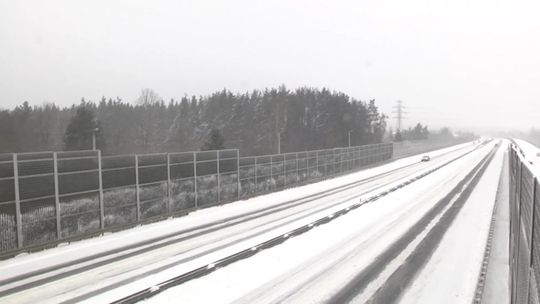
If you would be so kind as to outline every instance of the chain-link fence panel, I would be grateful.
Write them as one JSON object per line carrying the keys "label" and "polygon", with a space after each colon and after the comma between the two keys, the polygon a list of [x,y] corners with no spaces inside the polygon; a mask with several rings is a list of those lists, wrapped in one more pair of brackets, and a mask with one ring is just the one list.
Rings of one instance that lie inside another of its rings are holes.
{"label": "chain-link fence panel", "polygon": [[240,157],[239,162],[240,185],[241,191],[240,196],[244,198],[286,188],[293,187],[297,185],[312,182],[342,174],[370,165],[391,159],[393,154],[393,145],[389,143],[364,146],[300,152],[252,157]]}
{"label": "chain-link fence panel", "polygon": [[170,154],[170,179],[171,183],[170,187],[171,203],[171,211],[175,212],[192,209],[196,207],[195,196],[196,191],[195,178],[195,152],[186,152],[184,153],[176,153]]}
{"label": "chain-link fence panel", "polygon": [[0,252],[3,251],[12,250],[17,248],[17,226],[15,194],[14,175],[14,158],[12,154],[0,154]]}
{"label": "chain-link fence panel", "polygon": [[101,213],[99,155],[97,151],[81,151],[79,152],[58,152],[56,155],[56,183],[58,187],[59,218],[60,228],[60,237],[63,238],[86,234],[97,231],[101,228]]}
{"label": "chain-link fence panel", "polygon": [[21,220],[22,246],[29,246],[41,244],[57,239],[57,228],[55,190],[55,181],[53,152],[43,152],[41,153],[27,153],[19,154],[16,162]]}
{"label": "chain-link fence panel", "polygon": [[364,146],[240,158],[238,149],[228,150],[132,155],[101,156],[100,151],[77,151],[0,154],[0,252],[17,250],[83,236],[110,229],[118,229],[144,221],[165,217],[195,209],[228,202],[331,177],[392,158],[393,145],[389,143]]}
{"label": "chain-link fence panel", "polygon": [[102,158],[101,169],[103,189],[104,227],[108,228],[122,226],[132,224],[137,222],[137,192],[136,155],[118,155],[116,156],[106,156]]}
{"label": "chain-link fence panel", "polygon": [[222,150],[218,152],[218,178],[219,184],[218,189],[218,202],[221,203],[230,202],[239,199],[239,154],[238,150]]}

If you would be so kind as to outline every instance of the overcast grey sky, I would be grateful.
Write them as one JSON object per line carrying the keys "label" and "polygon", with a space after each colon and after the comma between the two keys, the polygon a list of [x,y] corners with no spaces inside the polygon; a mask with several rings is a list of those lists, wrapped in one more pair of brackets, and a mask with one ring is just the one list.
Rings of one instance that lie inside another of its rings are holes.
{"label": "overcast grey sky", "polygon": [[240,91],[285,85],[291,88],[302,86],[328,87],[364,100],[375,98],[384,112],[389,113],[396,100],[401,99],[408,108],[408,123],[420,121],[432,126],[528,128],[540,125],[540,1],[500,0],[395,0],[316,1],[312,0],[241,0],[237,1],[197,0],[188,1],[78,0],[0,0],[0,108],[11,108],[26,100],[33,104],[52,102],[62,105],[78,103],[81,97],[95,101],[104,96],[133,101],[142,88],[152,88],[166,100],[187,95],[204,95],[223,88]]}

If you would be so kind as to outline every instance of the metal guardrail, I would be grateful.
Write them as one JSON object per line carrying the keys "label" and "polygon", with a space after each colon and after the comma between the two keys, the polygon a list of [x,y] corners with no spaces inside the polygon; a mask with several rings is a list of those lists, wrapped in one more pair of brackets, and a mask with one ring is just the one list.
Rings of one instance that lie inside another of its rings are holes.
{"label": "metal guardrail", "polygon": [[540,303],[539,285],[540,275],[540,194],[537,192],[540,187],[538,178],[530,167],[521,150],[516,145],[511,144],[509,149],[510,183],[510,277],[511,303],[515,304],[530,303],[535,304]]}
{"label": "metal guardrail", "polygon": [[239,157],[238,149],[230,150],[135,155],[102,156],[100,151],[40,152],[37,153],[0,154],[0,254],[6,254],[43,247],[57,243],[133,226],[139,223],[184,213],[196,209],[250,197],[331,177],[392,158],[394,146],[390,143],[363,146],[252,157]]}

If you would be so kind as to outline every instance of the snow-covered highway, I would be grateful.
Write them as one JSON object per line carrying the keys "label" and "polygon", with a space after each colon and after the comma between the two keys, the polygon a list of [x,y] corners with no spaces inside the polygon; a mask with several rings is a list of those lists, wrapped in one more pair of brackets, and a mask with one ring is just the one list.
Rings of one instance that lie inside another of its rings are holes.
{"label": "snow-covered highway", "polygon": [[[385,165],[325,181],[222,206],[195,212],[185,217],[144,226],[0,262],[0,299],[2,303],[73,302],[105,303],[115,301],[201,267],[205,267],[223,258],[309,224],[373,197],[377,199],[281,244],[203,276],[157,294],[149,301],[166,302],[170,299],[184,303],[251,303],[349,301],[361,303],[371,300],[377,303],[378,297],[407,300],[420,298],[427,303],[433,303],[433,290],[444,286],[429,286],[443,277],[452,290],[459,290],[459,299],[470,302],[480,266],[494,200],[490,195],[496,192],[504,148],[493,154],[495,142],[486,145],[466,144],[430,153],[432,162],[419,162],[419,156],[398,160]],[[407,277],[406,290],[396,295],[392,277],[401,275]],[[448,276],[449,265],[468,268],[464,276]],[[475,203],[475,191],[482,191],[483,203]],[[431,173],[403,187],[404,182],[427,173]],[[467,201],[462,194],[465,190],[473,192]],[[420,256],[411,264],[407,261],[416,255]],[[430,249],[418,255],[417,251],[425,247]],[[447,251],[454,252],[450,259],[446,259]],[[478,183],[473,191],[466,186]],[[406,272],[403,265],[413,265]],[[460,238],[464,231],[471,231]]]}
{"label": "snow-covered highway", "polygon": [[[504,150],[500,150],[486,169],[486,173],[467,201],[460,201],[461,190],[454,190],[473,168],[486,158],[493,145],[489,145],[441,169],[428,178],[419,180],[411,185],[364,206],[332,222],[246,260],[233,264],[202,278],[188,282],[151,298],[150,302],[164,302],[168,298],[188,303],[317,303],[321,302],[340,303],[346,302],[361,303],[393,303],[397,301],[408,303],[471,303],[473,298],[487,238],[496,187],[492,187],[494,181],[498,181]],[[440,233],[428,240],[432,243],[420,247],[439,224],[449,230],[442,238]],[[445,219],[453,212],[458,215],[453,224]],[[207,286],[212,286],[212,293],[207,292]],[[478,195],[489,195],[479,200]]]}

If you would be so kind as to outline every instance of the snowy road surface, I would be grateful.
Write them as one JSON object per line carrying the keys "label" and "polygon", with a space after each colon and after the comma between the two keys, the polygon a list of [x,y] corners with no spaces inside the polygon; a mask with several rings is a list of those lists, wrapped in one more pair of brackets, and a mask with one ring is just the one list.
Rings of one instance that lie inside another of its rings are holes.
{"label": "snowy road surface", "polygon": [[[326,181],[223,206],[196,212],[185,217],[145,226],[1,262],[0,267],[0,299],[3,303],[68,302],[109,302],[158,283],[279,235],[353,204],[362,198],[386,191],[408,179],[466,154],[424,178],[361,207],[331,222],[245,260],[232,264],[206,276],[165,291],[152,299],[157,302],[172,298],[181,303],[237,302],[241,303],[293,301],[323,301],[344,293],[338,287],[350,282],[370,265],[379,265],[377,258],[429,213],[435,205],[440,205],[441,212],[436,214],[401,248],[387,257],[389,261],[374,272],[371,279],[355,287],[359,292],[346,291],[348,299],[362,303],[378,290],[383,282],[402,264],[407,256],[452,204],[437,204],[449,193],[487,156],[494,144],[482,147],[467,144],[430,153],[433,161],[421,164],[417,156],[396,161],[386,165]],[[501,161],[498,153],[477,188],[485,203],[475,209],[466,204],[455,221],[461,228],[451,225],[440,246],[456,247],[450,237],[472,228],[476,230],[475,238],[464,240],[466,244],[474,243],[479,248],[487,234],[484,221],[489,224],[489,211],[495,201],[489,195],[496,192],[497,166]],[[414,297],[423,296],[429,299],[429,288],[418,280],[404,296],[405,301],[410,291]],[[431,266],[431,259],[424,269],[436,269],[427,273],[437,275],[438,264]],[[475,212],[479,214],[481,221],[473,221]],[[475,276],[473,268],[469,273],[471,278]],[[467,219],[461,219],[468,214],[474,214]],[[475,266],[476,260],[472,259],[470,265]],[[208,286],[212,286],[212,293],[208,293]],[[437,249],[432,256],[438,258]],[[419,277],[430,277],[424,273]]]}
{"label": "snowy road surface", "polygon": [[[471,169],[481,162],[494,145],[490,144],[434,173],[430,176],[358,209],[325,225],[318,227],[307,233],[291,239],[281,245],[262,252],[250,258],[230,265],[203,277],[167,290],[148,300],[153,303],[164,303],[171,299],[183,303],[317,303],[324,302],[337,303],[344,299],[354,303],[392,303],[376,300],[387,291],[395,292],[387,284],[391,276],[402,269],[408,258],[431,230],[450,209],[454,209],[459,192],[424,226],[399,250],[389,253],[388,249],[406,237],[406,233],[413,227],[468,175]],[[502,162],[502,148],[495,156],[477,185],[436,247],[432,257],[427,257],[425,266],[410,272],[415,276],[405,279],[411,284],[395,299],[393,294],[384,295],[404,303],[471,303],[481,263]],[[208,286],[212,286],[212,292],[208,292]],[[351,287],[351,281],[357,284]]]}

